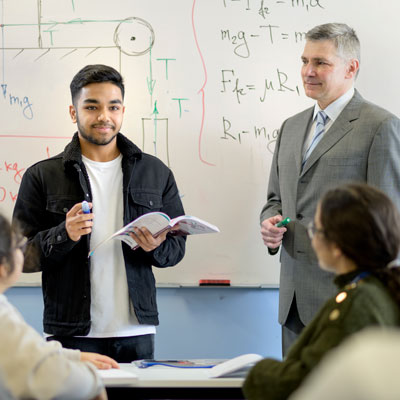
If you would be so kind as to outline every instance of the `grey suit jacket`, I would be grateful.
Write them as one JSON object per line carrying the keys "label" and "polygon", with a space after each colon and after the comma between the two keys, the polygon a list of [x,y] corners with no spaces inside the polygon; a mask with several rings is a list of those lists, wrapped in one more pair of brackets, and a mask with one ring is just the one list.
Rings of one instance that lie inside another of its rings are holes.
{"label": "grey suit jacket", "polygon": [[388,194],[400,208],[400,120],[389,112],[366,101],[355,91],[354,96],[315,148],[301,172],[302,153],[303,143],[312,123],[313,107],[306,110],[286,120],[281,127],[271,167],[268,190],[268,200],[261,213],[261,221],[272,216],[280,214],[293,220],[284,236],[281,252],[280,296],[279,307],[279,323],[284,324],[286,320],[294,294],[295,294],[300,317],[304,324],[308,323],[327,299],[334,295],[333,274],[320,270],[306,230],[307,225],[313,218],[318,200],[327,189],[342,183],[352,181],[366,182],[379,188]]}

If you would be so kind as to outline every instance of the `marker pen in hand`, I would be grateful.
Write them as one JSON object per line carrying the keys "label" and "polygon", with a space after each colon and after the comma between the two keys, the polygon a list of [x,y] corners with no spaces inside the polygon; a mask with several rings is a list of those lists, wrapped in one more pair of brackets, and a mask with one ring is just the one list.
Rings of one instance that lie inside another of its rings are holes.
{"label": "marker pen in hand", "polygon": [[82,212],[85,214],[90,214],[90,209],[89,205],[87,201],[83,201],[82,204]]}
{"label": "marker pen in hand", "polygon": [[290,221],[291,223],[291,219],[288,217],[274,225],[277,227],[282,227],[286,226]]}

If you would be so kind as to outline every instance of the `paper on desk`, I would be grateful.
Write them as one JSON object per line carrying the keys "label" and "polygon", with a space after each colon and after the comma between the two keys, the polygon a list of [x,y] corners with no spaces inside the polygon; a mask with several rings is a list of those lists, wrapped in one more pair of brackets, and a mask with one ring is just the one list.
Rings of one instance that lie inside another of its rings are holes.
{"label": "paper on desk", "polygon": [[131,372],[121,369],[116,369],[112,369],[104,370],[97,370],[97,372],[100,376],[102,380],[105,385],[110,385],[115,384],[122,385],[126,385],[130,384],[134,382],[138,379],[137,375]]}
{"label": "paper on desk", "polygon": [[248,353],[250,354],[244,354],[228,360],[221,363],[215,366],[209,370],[209,375],[211,378],[226,377],[236,377],[245,376],[250,368],[257,362],[264,358],[258,354]]}

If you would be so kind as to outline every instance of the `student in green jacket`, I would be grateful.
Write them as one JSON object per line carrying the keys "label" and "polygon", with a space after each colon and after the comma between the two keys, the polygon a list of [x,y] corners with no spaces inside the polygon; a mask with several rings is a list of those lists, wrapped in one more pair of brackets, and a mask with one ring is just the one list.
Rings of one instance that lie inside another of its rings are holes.
{"label": "student in green jacket", "polygon": [[[314,219],[308,227],[308,233],[321,268],[336,274],[334,281],[339,290],[335,297],[327,301],[315,318],[304,330],[283,361],[268,359],[261,360],[250,371],[242,388],[247,399],[266,399],[270,400],[287,399],[299,386],[306,377],[329,351],[339,345],[344,339],[368,326],[400,326],[400,268],[397,268],[395,261],[400,249],[400,215],[390,199],[381,191],[365,184],[347,184],[328,191],[319,202]],[[314,290],[311,284],[309,290]]]}

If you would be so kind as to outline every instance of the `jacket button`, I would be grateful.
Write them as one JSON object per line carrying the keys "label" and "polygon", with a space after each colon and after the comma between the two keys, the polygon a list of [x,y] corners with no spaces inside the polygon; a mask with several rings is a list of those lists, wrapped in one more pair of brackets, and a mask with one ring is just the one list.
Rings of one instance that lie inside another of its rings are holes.
{"label": "jacket button", "polygon": [[329,319],[332,321],[334,321],[338,319],[340,315],[340,311],[338,309],[334,309],[334,311],[333,309],[329,315]]}
{"label": "jacket button", "polygon": [[150,206],[153,206],[153,201],[150,200],[149,203]]}
{"label": "jacket button", "polygon": [[298,220],[302,220],[303,219],[303,215],[301,214],[297,214],[296,217]]}
{"label": "jacket button", "polygon": [[59,243],[62,239],[62,236],[60,235],[57,236],[57,240]]}
{"label": "jacket button", "polygon": [[67,213],[68,212],[68,208],[64,207],[66,208],[63,208],[63,212]]}
{"label": "jacket button", "polygon": [[335,299],[337,303],[340,303],[344,301],[347,297],[347,293],[346,292],[342,292],[338,294]]}

